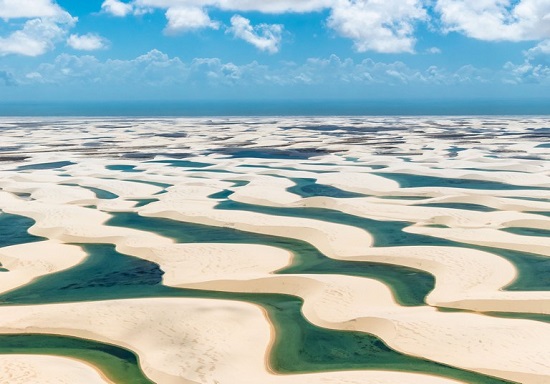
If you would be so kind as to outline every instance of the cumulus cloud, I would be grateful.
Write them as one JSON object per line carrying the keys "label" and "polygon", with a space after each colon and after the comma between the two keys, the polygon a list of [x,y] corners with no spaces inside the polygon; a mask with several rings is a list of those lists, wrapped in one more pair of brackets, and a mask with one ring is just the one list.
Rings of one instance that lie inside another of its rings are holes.
{"label": "cumulus cloud", "polygon": [[80,50],[89,51],[97,50],[105,48],[107,44],[107,40],[100,36],[92,33],[90,33],[83,35],[71,34],[67,40],[67,44],[72,48],[76,50]]}
{"label": "cumulus cloud", "polygon": [[[219,23],[210,19],[207,10],[214,9],[233,12],[256,12],[276,14],[283,13],[303,13],[327,10],[329,14],[326,25],[338,35],[352,40],[355,48],[359,52],[372,51],[388,53],[414,52],[415,42],[414,32],[417,24],[430,20],[444,32],[458,32],[473,38],[490,41],[508,41],[541,40],[550,38],[550,1],[546,0],[351,0],[154,0],[104,0],[102,7],[104,11],[117,16],[124,16],[130,13],[141,14],[157,9],[165,12],[167,19],[166,32],[172,33],[203,28],[217,28]],[[39,0],[46,3],[50,0]]]}
{"label": "cumulus cloud", "polygon": [[[378,62],[371,59],[356,61],[349,58],[343,59],[335,55],[325,58],[312,58],[300,63],[288,63],[281,65],[268,66],[255,61],[240,65],[230,62],[225,62],[218,58],[198,58],[185,62],[177,57],[171,57],[159,50],[153,50],[145,54],[130,60],[109,60],[101,61],[90,55],[81,56],[65,54],[60,55],[52,62],[42,64],[36,68],[13,77],[21,84],[48,84],[104,86],[120,85],[121,90],[127,87],[150,87],[158,89],[182,89],[186,86],[194,86],[201,90],[204,86],[215,87],[236,87],[259,86],[277,87],[310,86],[400,86],[409,84],[422,85],[442,85],[500,83],[504,77],[508,80],[519,76],[509,74],[520,69],[510,68],[506,69],[506,75],[470,66],[465,66],[455,71],[449,71],[444,68],[433,66],[426,68],[413,68],[400,61],[388,62]],[[537,70],[539,79],[546,75],[544,70]],[[529,81],[525,76],[516,81]]]}
{"label": "cumulus cloud", "polygon": [[336,0],[264,0],[260,1],[254,0],[133,0],[133,4],[137,7],[148,8],[168,8],[182,6],[213,7],[227,11],[239,11],[246,12],[255,11],[265,13],[285,13],[289,12],[300,13],[318,11],[330,7]]}
{"label": "cumulus cloud", "polygon": [[548,55],[550,60],[550,39],[543,41],[536,46],[532,48],[525,52],[526,57],[530,59],[534,59],[538,57]]}
{"label": "cumulus cloud", "polygon": [[198,7],[192,7],[181,6],[170,8],[166,11],[166,17],[168,22],[164,32],[171,34],[207,28],[218,29],[219,27],[219,23],[212,21],[207,13],[202,9]]}
{"label": "cumulus cloud", "polygon": [[0,0],[0,18],[5,20],[17,18],[38,18],[42,17],[53,18],[61,16],[64,12],[54,1],[48,0]]}
{"label": "cumulus cloud", "polygon": [[[216,8],[224,11],[241,12],[286,13],[301,13],[331,10],[327,25],[339,35],[351,39],[356,49],[361,52],[369,50],[388,53],[413,52],[415,41],[413,34],[416,23],[427,18],[422,0],[389,0],[385,1],[373,0],[244,0],[134,0],[129,3],[122,3],[118,0],[105,0],[102,7],[108,11],[114,3],[124,7],[124,16],[132,10],[136,14],[143,10],[156,9],[165,10],[167,19],[166,32],[171,33],[208,27],[216,28],[218,23],[211,20],[207,13],[208,9]],[[272,52],[277,45],[273,43],[280,37],[279,26],[268,28],[264,25],[257,29],[244,23],[238,18],[231,26],[241,37],[262,49]]]}
{"label": "cumulus cloud", "polygon": [[77,23],[77,18],[73,17],[53,0],[0,0],[0,18],[11,21],[6,27],[7,32],[4,36],[0,36],[0,56],[14,54],[28,56],[39,56],[53,49],[57,43],[65,41],[75,49],[97,49],[99,41],[102,45],[105,41],[94,35],[72,35],[67,39],[70,29]]}
{"label": "cumulus cloud", "polygon": [[231,26],[227,31],[233,34],[237,38],[239,38],[253,45],[260,50],[271,53],[279,52],[283,29],[283,26],[278,24],[260,24],[256,26],[252,26],[250,20],[238,15],[234,15],[231,19]]}
{"label": "cumulus cloud", "polygon": [[133,11],[133,7],[131,4],[127,3],[117,0],[105,0],[101,6],[102,11],[117,17],[125,17]]}
{"label": "cumulus cloud", "polygon": [[39,56],[52,49],[56,43],[63,40],[67,33],[67,30],[73,26],[76,20],[66,13],[55,18],[37,18],[26,21],[21,29],[13,32],[5,37],[0,37],[0,55],[16,54],[28,56]]}
{"label": "cumulus cloud", "polygon": [[[321,84],[352,84],[397,86],[410,84],[425,85],[452,85],[471,81],[473,72],[467,72],[464,68],[451,72],[436,66],[431,66],[425,69],[412,68],[400,61],[390,62],[377,62],[371,59],[367,59],[357,62],[349,58],[342,59],[336,55],[332,55],[328,58],[310,58],[304,64],[287,69],[287,75],[279,78],[286,79],[284,84],[295,83],[300,83],[312,85]],[[477,80],[483,80],[482,71],[477,71]]]}
{"label": "cumulus cloud", "polygon": [[491,41],[515,41],[544,39],[550,37],[550,1],[545,0],[437,0],[436,9],[440,14],[443,29],[448,32],[455,31],[477,39]]}
{"label": "cumulus cloud", "polygon": [[30,74],[24,79],[27,84],[39,83],[60,84],[68,85],[73,84],[81,85],[86,84],[113,85],[125,86],[135,84],[163,87],[181,84],[188,70],[179,58],[171,58],[167,55],[157,50],[154,50],[130,60],[120,60],[110,59],[102,61],[91,55],[77,55],[61,54],[52,62],[42,64],[32,72],[32,78],[28,77]]}
{"label": "cumulus cloud", "polygon": [[504,67],[506,75],[505,77],[505,81],[512,84],[527,83],[541,83],[550,85],[550,40],[545,40],[538,44],[534,47],[524,52],[525,59],[523,63],[515,64],[510,62],[506,63]]}
{"label": "cumulus cloud", "polygon": [[413,34],[415,22],[426,19],[427,15],[420,0],[389,0],[382,2],[374,0],[341,0],[332,9],[328,22],[328,26],[334,29],[339,35],[352,39],[356,49],[360,52],[371,50],[386,53],[413,52],[415,41]]}
{"label": "cumulus cloud", "polygon": [[518,65],[510,62],[506,63],[504,67],[505,73],[504,82],[511,84],[533,83],[550,85],[550,66],[542,64],[536,64],[526,60],[524,63]]}

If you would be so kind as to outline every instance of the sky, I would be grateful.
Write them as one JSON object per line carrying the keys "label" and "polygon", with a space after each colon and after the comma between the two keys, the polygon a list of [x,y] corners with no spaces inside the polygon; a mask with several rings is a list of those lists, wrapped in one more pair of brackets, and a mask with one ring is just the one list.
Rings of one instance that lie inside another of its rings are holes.
{"label": "sky", "polygon": [[440,99],[550,100],[550,0],[4,0],[0,0],[0,99],[4,102],[154,100],[361,100]]}

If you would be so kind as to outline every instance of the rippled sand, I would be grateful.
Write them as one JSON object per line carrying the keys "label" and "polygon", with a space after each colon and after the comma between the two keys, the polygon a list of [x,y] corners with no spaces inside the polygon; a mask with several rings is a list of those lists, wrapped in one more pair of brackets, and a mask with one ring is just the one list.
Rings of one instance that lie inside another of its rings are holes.
{"label": "rippled sand", "polygon": [[[1,121],[0,176],[0,231],[4,232],[0,250],[0,382],[17,383],[40,382],[90,382],[143,383],[546,383],[550,381],[550,144],[549,118],[437,118],[78,119],[5,119]],[[29,335],[12,348],[1,346],[11,335]],[[98,358],[86,354],[91,349],[104,350]],[[36,346],[39,335],[52,335]]]}

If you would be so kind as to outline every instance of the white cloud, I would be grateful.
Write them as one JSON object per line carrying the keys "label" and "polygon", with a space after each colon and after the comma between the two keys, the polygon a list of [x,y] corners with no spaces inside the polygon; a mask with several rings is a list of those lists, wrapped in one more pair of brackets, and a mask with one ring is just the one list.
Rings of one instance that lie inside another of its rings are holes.
{"label": "white cloud", "polygon": [[0,0],[0,18],[7,20],[13,20],[7,25],[9,32],[4,36],[0,36],[0,56],[11,54],[15,54],[27,56],[39,56],[54,48],[55,44],[64,40],[70,28],[74,26],[77,20],[64,10],[52,0]]}
{"label": "white cloud", "polygon": [[[500,83],[503,77],[510,78],[511,67],[502,73],[465,66],[453,72],[434,66],[423,69],[413,68],[399,61],[391,62],[378,62],[368,59],[357,62],[349,58],[342,59],[335,55],[325,58],[311,58],[302,63],[288,63],[284,65],[267,66],[254,61],[247,64],[239,65],[216,58],[197,58],[187,63],[176,57],[170,57],[166,54],[157,50],[153,50],[132,60],[111,60],[101,61],[90,55],[79,56],[64,54],[60,55],[51,63],[45,63],[33,70],[18,75],[14,73],[13,80],[23,84],[79,84],[91,84],[112,86],[150,88],[170,90],[180,89],[184,86],[208,87],[288,86],[340,86],[363,87],[368,85],[377,86],[397,86],[409,84],[424,85],[442,85]],[[540,79],[549,70],[535,69]],[[525,77],[516,81],[527,81]]]}
{"label": "white cloud", "polygon": [[207,28],[218,29],[219,27],[219,23],[212,21],[206,12],[202,9],[198,7],[188,7],[181,6],[177,7],[170,7],[166,12],[166,17],[168,22],[164,32],[171,34]]}
{"label": "white cloud", "polygon": [[76,21],[70,15],[66,14],[58,18],[37,18],[26,21],[21,29],[13,32],[6,37],[0,37],[0,55],[16,54],[28,56],[39,56],[54,48],[56,43],[63,40],[67,33],[68,28],[72,27]]}
{"label": "white cloud", "polygon": [[105,48],[108,42],[102,37],[96,34],[89,33],[84,35],[71,34],[67,40],[67,44],[72,48],[76,50],[80,50],[89,51],[97,50]]}
{"label": "white cloud", "polygon": [[436,10],[440,13],[443,29],[448,32],[455,31],[480,40],[497,41],[515,41],[543,39],[550,37],[550,1],[545,0],[437,0]]}
{"label": "white cloud", "polygon": [[249,19],[247,19],[239,15],[234,15],[231,19],[231,27],[226,31],[233,33],[234,36],[243,40],[253,45],[259,49],[273,54],[279,51],[283,30],[283,26],[278,24],[260,24],[256,26],[252,26]]}
{"label": "white cloud", "polygon": [[440,48],[436,47],[431,47],[426,50],[426,53],[433,54],[441,54],[442,52]]}
{"label": "white cloud", "polygon": [[48,17],[50,18],[57,17],[63,14],[64,12],[56,3],[51,0],[0,0],[0,18],[7,20],[7,19],[22,18],[31,18]]}
{"label": "white cloud", "polygon": [[536,46],[528,50],[525,54],[529,59],[533,59],[537,57],[545,55],[549,55],[550,57],[550,39],[543,41]]}
{"label": "white cloud", "polygon": [[511,84],[532,83],[544,84],[550,86],[550,66],[541,64],[536,64],[526,60],[524,63],[517,65],[509,62],[505,64],[504,68],[505,72],[504,82]]}
{"label": "white cloud", "polygon": [[300,13],[317,11],[328,8],[336,1],[334,0],[241,0],[134,0],[133,3],[136,7],[141,7],[148,8],[148,7],[165,9],[167,8],[185,6],[208,7],[213,7],[228,11],[239,11],[243,12],[256,11],[264,13],[280,13],[295,12]]}
{"label": "white cloud", "polygon": [[550,86],[550,39],[543,41],[534,47],[524,52],[525,59],[523,63],[515,64],[509,62],[504,65],[505,73],[505,82],[512,84],[527,83],[542,83]]}
{"label": "white cloud", "polygon": [[42,64],[31,73],[31,78],[28,73],[26,77],[20,81],[29,84],[39,83],[68,85],[75,84],[81,85],[88,84],[96,84],[106,86],[118,86],[123,87],[133,85],[138,85],[142,87],[171,87],[181,85],[189,70],[187,66],[183,64],[179,58],[171,58],[167,55],[157,50],[154,50],[130,60],[118,60],[110,59],[102,61],[90,55],[76,56],[78,55],[61,54],[52,62]]}
{"label": "white cloud", "polygon": [[105,0],[101,6],[102,11],[118,17],[124,17],[131,13],[133,9],[133,5],[117,0]]}
{"label": "white cloud", "polygon": [[[134,0],[127,6],[132,6],[135,14],[141,10],[158,9],[165,10],[168,22],[165,30],[169,33],[207,27],[211,28],[219,25],[210,19],[206,10],[216,8],[226,11],[274,13],[285,13],[289,12],[300,13],[330,10],[330,16],[327,25],[339,35],[353,40],[355,48],[361,52],[369,50],[388,53],[413,52],[415,41],[413,35],[415,24],[419,21],[427,19],[426,12],[423,6],[423,0],[273,0]],[[246,25],[239,25],[247,39],[263,46],[262,39],[270,36],[262,36],[263,31],[250,31]],[[273,39],[277,39],[277,31],[272,31]],[[271,43],[267,47],[274,47]]]}
{"label": "white cloud", "polygon": [[352,39],[356,50],[360,52],[371,50],[386,53],[413,52],[415,41],[413,35],[415,23],[427,17],[420,0],[388,0],[383,2],[375,0],[340,0],[335,3],[328,21],[328,26],[334,29],[339,35]]}
{"label": "white cloud", "polygon": [[167,21],[166,32],[172,33],[203,28],[217,28],[220,24],[209,17],[208,10],[215,9],[234,12],[255,12],[276,14],[283,13],[303,13],[327,10],[329,15],[326,25],[338,35],[352,40],[355,48],[358,52],[372,51],[388,53],[414,52],[416,40],[414,34],[416,25],[429,19],[428,12],[435,25],[445,32],[458,32],[477,39],[492,41],[507,41],[540,40],[550,38],[550,0],[347,0],[123,0],[104,0],[102,9],[114,15],[124,16],[130,13],[137,15],[159,9],[166,13]]}

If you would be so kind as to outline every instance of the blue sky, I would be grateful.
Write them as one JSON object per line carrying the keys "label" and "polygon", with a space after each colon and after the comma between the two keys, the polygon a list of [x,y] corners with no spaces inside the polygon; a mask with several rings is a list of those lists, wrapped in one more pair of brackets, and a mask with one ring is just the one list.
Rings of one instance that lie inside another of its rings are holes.
{"label": "blue sky", "polygon": [[177,0],[0,0],[0,95],[4,101],[77,100],[147,100],[240,99],[387,99],[413,98],[550,99],[550,0]]}

